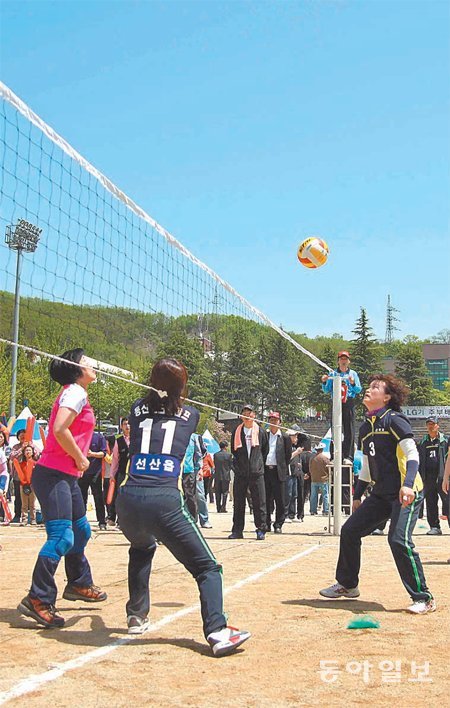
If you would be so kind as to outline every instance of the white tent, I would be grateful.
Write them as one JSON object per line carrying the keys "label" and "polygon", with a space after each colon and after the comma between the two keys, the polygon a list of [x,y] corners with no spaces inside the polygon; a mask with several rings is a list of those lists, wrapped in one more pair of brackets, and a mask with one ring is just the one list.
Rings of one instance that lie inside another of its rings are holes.
{"label": "white tent", "polygon": [[[28,406],[26,406],[17,417],[12,428],[9,443],[11,446],[17,443],[16,432],[26,427],[28,419],[33,416],[33,414]],[[38,424],[36,422],[33,429],[33,433],[32,440],[34,445],[41,451],[43,447]]]}

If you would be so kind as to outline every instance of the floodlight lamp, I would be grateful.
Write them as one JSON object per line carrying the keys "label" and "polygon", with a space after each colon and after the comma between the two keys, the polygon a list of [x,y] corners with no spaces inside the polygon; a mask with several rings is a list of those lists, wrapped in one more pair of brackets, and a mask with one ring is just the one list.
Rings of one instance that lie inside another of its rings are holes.
{"label": "floodlight lamp", "polygon": [[42,229],[23,219],[19,219],[14,228],[13,224],[6,227],[6,233],[5,242],[11,250],[23,251],[30,253],[34,252],[37,248]]}

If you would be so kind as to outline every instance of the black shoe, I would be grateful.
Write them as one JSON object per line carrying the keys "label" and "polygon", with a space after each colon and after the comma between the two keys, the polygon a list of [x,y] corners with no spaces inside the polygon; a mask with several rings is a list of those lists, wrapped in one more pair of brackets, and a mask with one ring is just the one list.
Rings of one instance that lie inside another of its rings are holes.
{"label": "black shoe", "polygon": [[233,531],[228,537],[228,539],[244,539],[243,534],[234,533]]}
{"label": "black shoe", "polygon": [[65,622],[64,618],[58,614],[54,605],[50,604],[46,604],[37,599],[32,598],[28,595],[23,598],[17,608],[20,613],[35,620],[38,624],[42,625],[46,628],[61,628],[64,626]]}
{"label": "black shoe", "polygon": [[99,524],[98,528],[99,528],[100,531],[106,531],[107,529],[106,524]]}

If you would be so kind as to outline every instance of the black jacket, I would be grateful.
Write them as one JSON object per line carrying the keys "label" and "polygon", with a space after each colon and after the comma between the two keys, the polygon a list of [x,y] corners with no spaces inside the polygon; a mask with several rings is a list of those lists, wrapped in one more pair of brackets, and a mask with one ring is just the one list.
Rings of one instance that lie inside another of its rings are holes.
{"label": "black jacket", "polygon": [[[442,480],[443,478],[446,459],[449,447],[449,442],[445,436],[441,433],[439,433],[439,441],[437,449],[438,465],[438,480]],[[430,436],[427,433],[422,439],[418,445],[419,457],[419,469],[422,479],[425,479],[426,473],[426,453],[427,443],[431,442]]]}
{"label": "black jacket", "polygon": [[120,435],[116,440],[116,444],[118,448],[119,456],[119,463],[116,475],[116,483],[117,487],[121,485],[126,475],[126,471],[129,458],[129,448],[127,443],[123,435]]}
{"label": "black jacket", "polygon": [[315,456],[313,452],[309,450],[308,451],[304,450],[301,454],[300,457],[302,468],[303,476],[306,475],[310,476],[310,463],[311,459]]}
{"label": "black jacket", "polygon": [[303,474],[301,458],[301,453],[292,459],[289,465],[290,475],[297,478],[303,479]]}
{"label": "black jacket", "polygon": [[266,432],[261,428],[259,428],[259,445],[251,448],[251,453],[249,458],[248,455],[245,437],[244,426],[242,426],[240,438],[241,438],[241,447],[234,449],[234,433],[232,437],[231,448],[234,459],[234,468],[235,474],[245,476],[254,475],[256,476],[264,474],[264,462],[268,453],[268,440]]}
{"label": "black jacket", "polygon": [[233,457],[231,453],[225,450],[221,450],[214,454],[214,459],[215,479],[225,482],[230,482],[231,477],[230,473],[233,468]]}

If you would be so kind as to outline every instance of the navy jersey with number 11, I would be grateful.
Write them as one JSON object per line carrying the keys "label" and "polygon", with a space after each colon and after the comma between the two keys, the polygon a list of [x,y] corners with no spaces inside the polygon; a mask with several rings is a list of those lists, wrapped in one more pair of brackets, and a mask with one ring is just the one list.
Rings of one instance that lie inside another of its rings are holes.
{"label": "navy jersey with number 11", "polygon": [[184,406],[175,416],[170,416],[162,412],[149,414],[147,405],[140,398],[132,406],[129,418],[130,428],[130,442],[129,451],[130,459],[125,484],[130,485],[153,487],[159,487],[163,486],[178,487],[178,480],[182,471],[183,461],[191,434],[196,430],[200,415],[196,408],[189,406]]}

